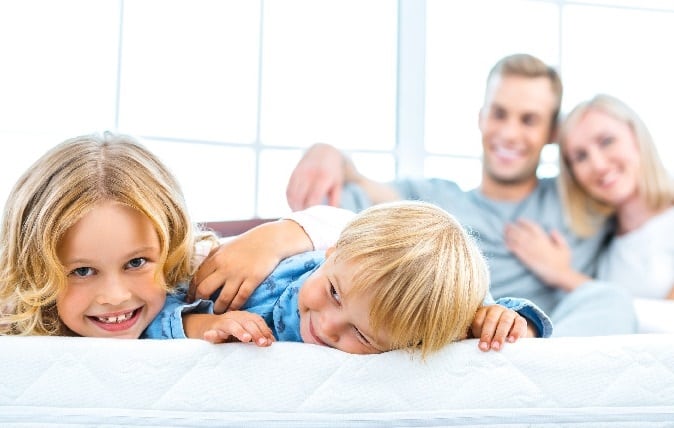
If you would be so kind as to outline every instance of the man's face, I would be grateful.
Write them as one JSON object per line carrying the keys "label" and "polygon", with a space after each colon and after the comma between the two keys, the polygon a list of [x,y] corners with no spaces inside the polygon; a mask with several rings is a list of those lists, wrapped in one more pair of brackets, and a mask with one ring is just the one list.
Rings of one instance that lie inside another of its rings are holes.
{"label": "man's face", "polygon": [[489,83],[484,105],[480,112],[479,125],[482,135],[484,180],[501,185],[525,183],[536,179],[536,172],[542,148],[551,140],[552,121],[556,98],[552,90],[550,80],[544,77],[532,78],[517,76],[494,76]]}

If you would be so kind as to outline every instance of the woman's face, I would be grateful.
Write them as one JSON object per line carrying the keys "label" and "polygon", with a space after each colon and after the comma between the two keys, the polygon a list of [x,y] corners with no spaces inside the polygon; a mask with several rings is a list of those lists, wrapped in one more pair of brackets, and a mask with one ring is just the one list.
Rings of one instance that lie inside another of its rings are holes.
{"label": "woman's face", "polygon": [[579,185],[593,198],[617,208],[633,198],[638,197],[638,187],[640,172],[640,160],[636,137],[632,129],[624,122],[600,110],[590,108],[568,131],[562,149],[572,171]]}

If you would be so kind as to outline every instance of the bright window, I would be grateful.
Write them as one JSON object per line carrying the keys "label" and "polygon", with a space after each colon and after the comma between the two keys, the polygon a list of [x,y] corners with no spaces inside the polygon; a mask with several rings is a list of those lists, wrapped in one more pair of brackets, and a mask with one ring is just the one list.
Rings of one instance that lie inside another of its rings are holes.
{"label": "bright window", "polygon": [[[0,141],[6,152],[0,159],[0,200],[4,200],[20,174],[48,148],[70,136],[109,130],[136,135],[161,157],[178,176],[195,221],[222,220],[254,216],[275,217],[288,212],[284,187],[303,150],[314,142],[328,142],[346,151],[364,174],[382,181],[400,176],[441,177],[455,180],[464,188],[474,187],[480,181],[480,137],[477,125],[487,72],[500,57],[515,52],[530,52],[560,69],[565,85],[564,110],[600,90],[622,98],[639,112],[652,132],[666,163],[674,169],[674,132],[669,122],[668,100],[674,99],[674,67],[668,59],[669,45],[674,38],[674,7],[670,0],[595,0],[591,1],[539,0],[282,0],[18,0],[0,2],[0,118]],[[545,150],[539,175],[556,175],[557,149],[552,145]]]}

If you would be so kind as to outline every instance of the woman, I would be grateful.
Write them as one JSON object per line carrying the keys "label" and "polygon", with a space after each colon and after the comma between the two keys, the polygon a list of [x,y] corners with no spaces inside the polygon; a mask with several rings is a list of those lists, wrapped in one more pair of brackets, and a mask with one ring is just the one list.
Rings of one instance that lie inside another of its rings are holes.
{"label": "woman", "polygon": [[[657,299],[674,299],[674,214],[674,185],[658,154],[648,129],[636,113],[621,101],[611,96],[600,94],[576,107],[569,113],[560,129],[560,189],[571,229],[581,236],[588,236],[604,221],[614,221],[615,235],[599,259],[597,277],[626,287],[636,298]],[[551,230],[549,235],[533,222],[523,220],[506,227],[506,238],[510,249],[527,265],[536,271],[548,284],[569,291],[580,285],[586,278],[571,267],[569,249],[559,233]],[[651,313],[653,303],[637,299],[637,310],[641,313],[641,305],[647,304]]]}

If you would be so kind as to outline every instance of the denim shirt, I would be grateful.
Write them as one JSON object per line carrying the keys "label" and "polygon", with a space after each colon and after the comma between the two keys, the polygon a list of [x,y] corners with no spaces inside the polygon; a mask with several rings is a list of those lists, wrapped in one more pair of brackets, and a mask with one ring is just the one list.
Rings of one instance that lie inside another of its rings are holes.
{"label": "denim shirt", "polygon": [[[306,280],[325,260],[324,251],[312,251],[293,256],[281,261],[274,271],[260,284],[241,309],[261,315],[278,341],[288,341],[301,342],[300,329],[300,318],[298,308],[298,300],[299,289]],[[211,301],[200,300],[190,304],[185,304],[185,293],[181,291],[168,297],[164,307],[140,338],[166,339],[175,338],[185,338],[182,322],[182,313],[213,313],[213,305]],[[512,310],[524,317],[536,327],[540,337],[550,337],[553,329],[551,320],[540,308],[530,301],[522,298],[506,297],[496,300],[488,293],[483,303],[485,305],[497,304]]]}

